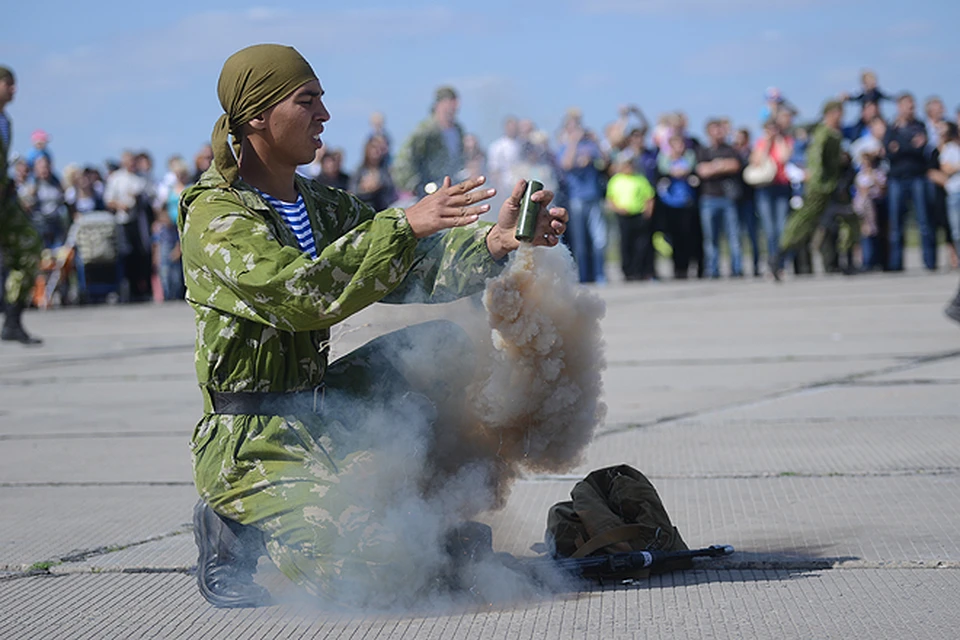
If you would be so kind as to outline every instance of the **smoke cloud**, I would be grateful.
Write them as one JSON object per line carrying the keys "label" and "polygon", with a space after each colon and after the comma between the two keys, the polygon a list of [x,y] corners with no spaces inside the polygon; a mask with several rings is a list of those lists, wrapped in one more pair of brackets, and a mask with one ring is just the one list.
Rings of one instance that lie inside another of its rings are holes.
{"label": "smoke cloud", "polygon": [[605,312],[604,303],[595,294],[577,285],[572,257],[564,249],[553,251],[523,245],[502,275],[488,283],[483,299],[492,332],[493,362],[488,375],[475,389],[475,403],[484,428],[500,435],[508,445],[499,453],[512,467],[540,471],[564,471],[576,466],[596,427],[604,419],[606,407],[600,400],[604,359],[599,322]]}
{"label": "smoke cloud", "polygon": [[596,294],[578,284],[572,256],[563,248],[538,248],[525,245],[513,254],[502,275],[488,281],[482,300],[486,313],[457,323],[433,322],[407,329],[403,339],[381,348],[376,357],[396,369],[413,390],[394,393],[386,382],[383,395],[391,398],[386,404],[329,391],[331,403],[348,408],[347,427],[330,429],[328,445],[333,451],[361,451],[362,461],[340,477],[337,490],[359,513],[374,514],[355,527],[344,527],[334,551],[345,556],[370,548],[372,538],[381,549],[377,555],[390,559],[373,574],[350,576],[346,564],[337,599],[356,606],[381,608],[420,607],[460,601],[507,602],[543,593],[553,578],[520,572],[508,556],[471,553],[471,542],[483,537],[482,527],[451,537],[451,531],[483,513],[503,507],[513,481],[525,471],[562,472],[575,467],[607,409],[601,400],[604,359],[600,327],[605,305]]}

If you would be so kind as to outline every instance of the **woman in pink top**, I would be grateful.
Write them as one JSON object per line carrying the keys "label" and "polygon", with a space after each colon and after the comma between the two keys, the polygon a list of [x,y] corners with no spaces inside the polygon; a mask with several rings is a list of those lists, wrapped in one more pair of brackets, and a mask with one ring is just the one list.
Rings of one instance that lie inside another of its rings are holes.
{"label": "woman in pink top", "polygon": [[[789,203],[792,192],[790,182],[786,174],[785,167],[793,153],[794,147],[793,138],[780,128],[775,120],[771,118],[765,123],[763,135],[757,142],[751,154],[750,165],[760,165],[769,157],[776,166],[776,173],[772,183],[758,187],[755,192],[756,205],[767,242],[768,261],[778,254],[779,241],[784,229],[789,211]],[[784,266],[782,262],[776,265],[770,265],[770,269],[782,270]]]}

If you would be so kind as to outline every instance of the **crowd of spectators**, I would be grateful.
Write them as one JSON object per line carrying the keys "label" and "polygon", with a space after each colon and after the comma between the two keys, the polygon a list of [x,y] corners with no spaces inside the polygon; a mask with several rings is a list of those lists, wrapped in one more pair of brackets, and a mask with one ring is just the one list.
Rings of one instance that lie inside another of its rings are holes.
{"label": "crowd of spectators", "polygon": [[[61,302],[77,302],[88,299],[90,290],[107,291],[101,298],[115,297],[126,301],[179,300],[185,295],[178,234],[176,226],[180,193],[210,167],[214,155],[208,143],[203,145],[189,165],[181,156],[170,157],[161,179],[154,179],[153,157],[146,151],[124,151],[118,162],[107,161],[103,167],[68,164],[58,176],[46,132],[38,130],[31,135],[31,150],[12,161],[13,178],[19,200],[40,233],[45,249],[42,265],[44,272],[37,284],[39,289],[55,269],[72,264],[76,267],[71,277],[58,280],[62,289]],[[85,256],[79,255],[63,260],[65,250],[76,250],[74,233],[86,221],[102,220],[106,213],[113,232],[107,239],[116,249],[101,252],[110,257],[111,265],[84,264]],[[112,285],[107,289],[92,286],[96,281]]]}
{"label": "crowd of spectators", "polygon": [[[458,121],[459,98],[454,87],[438,88],[430,115],[396,149],[381,113],[374,113],[354,170],[346,169],[344,149],[325,144],[312,163],[299,168],[302,176],[352,193],[376,209],[405,204],[434,191],[446,175],[455,181],[484,174],[504,198],[518,179],[537,179],[557,193],[557,203],[568,208],[571,221],[564,239],[573,253],[581,282],[606,282],[608,256],[617,254],[625,280],[649,280],[667,277],[657,269],[657,261],[672,263],[673,279],[759,276],[791,266],[796,274],[813,273],[812,254],[819,246],[825,271],[903,270],[904,223],[910,213],[916,219],[924,267],[935,271],[941,229],[951,267],[957,268],[960,239],[960,107],[951,122],[941,99],[930,96],[923,104],[925,122],[917,117],[914,97],[906,91],[893,96],[881,89],[873,72],[863,72],[859,91],[830,98],[853,105],[854,118],[841,128],[850,179],[841,183],[859,223],[859,239],[846,257],[835,249],[845,230],[825,220],[811,244],[782,255],[779,244],[792,213],[802,206],[807,170],[806,148],[819,119],[798,120],[801,114],[776,88],[769,88],[758,103],[759,122],[735,127],[728,117],[710,117],[700,139],[681,110],[662,114],[652,124],[638,106],[623,106],[601,134],[586,126],[582,111],[571,107],[552,133],[525,118],[505,117],[502,135],[485,146]],[[34,131],[30,150],[12,163],[16,191],[50,251],[71,243],[70,230],[90,212],[110,212],[116,224],[119,270],[124,300],[181,300],[184,288],[176,226],[179,195],[212,164],[211,146],[204,144],[189,163],[180,156],[170,158],[157,178],[150,153],[127,151],[103,168],[69,164],[58,174],[46,132]],[[83,299],[85,283],[81,280],[65,299]],[[611,238],[619,239],[619,252],[607,246]],[[752,125],[759,125],[757,140],[751,139]]]}

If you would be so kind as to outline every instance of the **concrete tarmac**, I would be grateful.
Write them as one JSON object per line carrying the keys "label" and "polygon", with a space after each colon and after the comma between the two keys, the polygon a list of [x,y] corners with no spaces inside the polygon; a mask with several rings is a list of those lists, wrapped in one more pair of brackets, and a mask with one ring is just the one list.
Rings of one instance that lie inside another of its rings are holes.
{"label": "concrete tarmac", "polygon": [[[523,555],[542,538],[547,509],[591,469],[626,462],[644,471],[657,486],[675,523],[690,546],[733,544],[738,553],[726,559],[700,562],[695,569],[628,585],[607,584],[578,593],[505,607],[364,615],[295,604],[248,610],[215,610],[199,596],[191,571],[197,559],[190,522],[195,497],[187,443],[201,410],[193,366],[193,317],[186,304],[81,307],[26,313],[27,327],[45,339],[43,347],[0,346],[0,638],[871,638],[956,638],[960,632],[960,334],[960,327],[941,313],[957,286],[957,273],[927,274],[915,269],[904,274],[799,278],[777,285],[761,279],[614,284],[596,289],[607,302],[605,396],[609,412],[579,470],[560,476],[527,476],[516,484],[504,511],[487,515],[497,549]],[[448,312],[443,308],[373,306],[337,329],[333,349],[342,354],[380,333]],[[265,580],[281,580],[261,563]]]}

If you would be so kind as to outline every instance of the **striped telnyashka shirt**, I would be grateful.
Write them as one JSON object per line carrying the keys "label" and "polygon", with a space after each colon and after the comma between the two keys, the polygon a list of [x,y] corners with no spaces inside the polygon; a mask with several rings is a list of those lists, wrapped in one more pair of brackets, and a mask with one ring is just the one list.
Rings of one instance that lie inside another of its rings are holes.
{"label": "striped telnyashka shirt", "polygon": [[262,196],[281,216],[287,225],[293,232],[297,239],[299,247],[314,259],[318,257],[314,238],[303,197],[299,194],[296,203],[285,202],[261,191]]}

